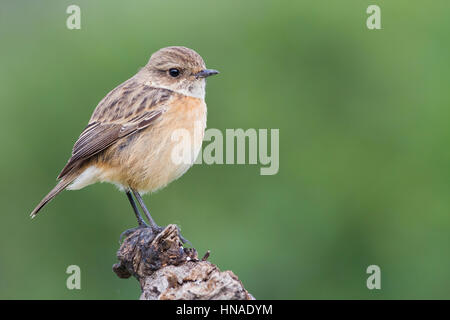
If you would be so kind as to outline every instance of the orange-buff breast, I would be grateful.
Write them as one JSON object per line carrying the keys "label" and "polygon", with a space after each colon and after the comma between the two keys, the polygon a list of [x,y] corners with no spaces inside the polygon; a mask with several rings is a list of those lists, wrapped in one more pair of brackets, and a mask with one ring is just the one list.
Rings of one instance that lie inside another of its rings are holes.
{"label": "orange-buff breast", "polygon": [[[155,191],[165,186],[185,173],[192,165],[200,151],[206,125],[206,118],[207,108],[203,99],[176,94],[168,104],[161,107],[166,110],[151,126],[138,133],[124,138],[94,157],[84,165],[84,171],[74,183],[70,189],[80,189],[87,185],[97,182],[111,182],[122,188],[131,188],[143,193]],[[173,137],[176,131],[188,133],[190,144],[184,147],[190,148],[190,153],[193,155],[189,161],[173,161],[174,148],[181,142]]]}

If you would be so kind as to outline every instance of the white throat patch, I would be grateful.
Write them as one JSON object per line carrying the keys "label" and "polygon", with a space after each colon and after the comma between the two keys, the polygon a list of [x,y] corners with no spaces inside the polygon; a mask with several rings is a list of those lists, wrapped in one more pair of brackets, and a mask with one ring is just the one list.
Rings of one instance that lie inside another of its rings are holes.
{"label": "white throat patch", "polygon": [[187,89],[172,88],[170,87],[159,84],[152,83],[151,81],[146,81],[144,84],[151,87],[158,88],[167,89],[186,96],[197,98],[204,100],[205,98],[205,81],[198,81],[194,83],[193,87],[191,87],[191,90]]}

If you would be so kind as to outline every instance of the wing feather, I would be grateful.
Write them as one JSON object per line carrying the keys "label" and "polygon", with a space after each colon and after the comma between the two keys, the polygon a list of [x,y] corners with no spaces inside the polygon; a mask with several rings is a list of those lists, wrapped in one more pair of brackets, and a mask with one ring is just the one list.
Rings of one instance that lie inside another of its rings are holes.
{"label": "wing feather", "polygon": [[71,157],[68,162],[59,175],[57,179],[61,179],[73,168],[82,161],[83,161],[106,149],[120,139],[134,133],[146,128],[154,122],[164,111],[161,109],[147,112],[133,121],[125,124],[111,123],[106,123],[104,124],[97,122],[89,124],[79,137],[74,146]]}
{"label": "wing feather", "polygon": [[68,162],[59,175],[58,179],[62,178],[75,167],[83,161],[106,149],[120,139],[148,127],[157,118],[164,112],[165,106],[173,95],[173,92],[167,89],[150,87],[138,82],[135,78],[131,78],[111,91],[98,105],[94,111],[89,124],[82,133],[74,145],[71,157]]}

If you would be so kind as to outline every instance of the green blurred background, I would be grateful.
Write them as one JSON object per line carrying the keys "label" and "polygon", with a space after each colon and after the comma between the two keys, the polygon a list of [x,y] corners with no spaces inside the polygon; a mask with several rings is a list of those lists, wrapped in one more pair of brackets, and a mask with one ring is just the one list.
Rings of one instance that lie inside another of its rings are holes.
{"label": "green blurred background", "polygon": [[[120,232],[137,225],[126,197],[109,184],[98,184],[76,192],[62,192],[34,221],[29,218],[30,211],[55,184],[55,177],[68,159],[73,144],[101,98],[110,90],[133,75],[158,48],[178,44],[193,48],[203,56],[208,66],[222,72],[207,82],[208,128],[280,128],[280,170],[276,176],[260,176],[259,165],[197,165],[167,188],[144,199],[160,225],[176,223],[201,254],[210,248],[212,261],[223,270],[233,270],[257,299],[349,298],[354,299],[450,298],[450,127],[450,72],[449,1],[372,1],[356,0],[334,1],[180,1],[2,1],[0,13],[0,89],[1,112],[0,203],[0,298],[53,299],[137,299],[141,291],[135,279],[119,280],[112,271]],[[72,264],[81,266],[81,290],[67,290],[65,269]],[[66,9],[71,3],[81,6],[81,30],[66,29]],[[366,9],[371,3],[381,6],[382,30],[368,30]],[[381,266],[381,290],[366,289],[366,267],[373,264]]]}

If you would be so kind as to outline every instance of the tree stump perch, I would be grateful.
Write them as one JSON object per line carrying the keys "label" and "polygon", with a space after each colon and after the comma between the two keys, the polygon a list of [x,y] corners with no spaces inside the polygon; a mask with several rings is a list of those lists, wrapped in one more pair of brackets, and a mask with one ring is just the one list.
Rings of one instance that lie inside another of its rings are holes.
{"label": "tree stump perch", "polygon": [[234,273],[230,271],[221,272],[217,266],[207,261],[209,250],[200,261],[197,252],[194,248],[184,248],[180,239],[179,228],[175,225],[171,224],[155,237],[149,228],[138,228],[125,238],[117,253],[118,262],[113,266],[113,270],[119,278],[128,278],[133,276],[139,281],[142,291],[140,299],[147,300],[254,300],[253,296],[247,292],[242,283]]}

